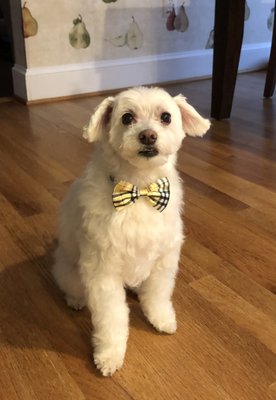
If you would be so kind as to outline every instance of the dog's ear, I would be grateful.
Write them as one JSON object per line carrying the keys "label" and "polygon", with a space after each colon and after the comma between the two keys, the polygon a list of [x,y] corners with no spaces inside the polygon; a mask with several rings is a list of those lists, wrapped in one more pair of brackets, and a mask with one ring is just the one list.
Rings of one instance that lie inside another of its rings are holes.
{"label": "dog's ear", "polygon": [[89,124],[83,128],[83,137],[90,142],[99,141],[106,131],[110,120],[114,101],[114,97],[108,97],[101,102],[97,107],[95,111],[91,117]]}
{"label": "dog's ear", "polygon": [[191,136],[203,136],[207,132],[210,127],[210,121],[204,118],[188,103],[183,95],[180,94],[176,96],[175,95],[174,99],[179,108],[181,112],[182,119],[182,123],[184,132]]}

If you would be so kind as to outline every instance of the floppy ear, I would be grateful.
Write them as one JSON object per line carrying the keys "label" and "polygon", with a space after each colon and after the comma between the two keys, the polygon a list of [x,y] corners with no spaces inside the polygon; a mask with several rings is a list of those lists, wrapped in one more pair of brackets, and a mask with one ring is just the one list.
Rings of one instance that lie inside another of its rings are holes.
{"label": "floppy ear", "polygon": [[207,132],[210,127],[210,121],[202,117],[191,105],[187,103],[186,98],[181,94],[173,98],[175,101],[179,108],[181,112],[182,119],[182,123],[184,132],[191,136],[203,136]]}
{"label": "floppy ear", "polygon": [[90,142],[99,141],[104,134],[111,117],[112,109],[114,101],[114,97],[108,97],[101,102],[97,107],[95,111],[91,117],[89,124],[83,128],[83,137]]}

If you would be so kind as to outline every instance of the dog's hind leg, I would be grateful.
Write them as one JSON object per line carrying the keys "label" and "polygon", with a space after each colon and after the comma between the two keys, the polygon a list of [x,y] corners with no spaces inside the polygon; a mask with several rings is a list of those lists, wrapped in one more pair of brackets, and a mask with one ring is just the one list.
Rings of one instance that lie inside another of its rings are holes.
{"label": "dog's hind leg", "polygon": [[65,255],[61,247],[59,247],[55,253],[55,263],[53,266],[52,272],[55,280],[62,291],[64,292],[66,301],[68,306],[76,310],[80,310],[85,306],[84,293],[77,267],[68,260]]}

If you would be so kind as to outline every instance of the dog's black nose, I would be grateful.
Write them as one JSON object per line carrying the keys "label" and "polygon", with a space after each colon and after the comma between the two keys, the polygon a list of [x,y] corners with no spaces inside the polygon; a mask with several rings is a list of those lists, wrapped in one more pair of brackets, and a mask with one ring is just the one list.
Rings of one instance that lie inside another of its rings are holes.
{"label": "dog's black nose", "polygon": [[140,142],[145,145],[152,145],[156,142],[157,138],[157,134],[153,130],[147,129],[140,132],[138,137]]}

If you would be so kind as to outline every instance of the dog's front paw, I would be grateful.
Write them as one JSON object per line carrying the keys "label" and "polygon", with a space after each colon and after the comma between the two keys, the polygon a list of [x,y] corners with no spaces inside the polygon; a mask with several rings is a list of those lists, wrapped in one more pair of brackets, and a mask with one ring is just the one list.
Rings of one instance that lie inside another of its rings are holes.
{"label": "dog's front paw", "polygon": [[110,347],[110,348],[99,350],[101,351],[95,350],[94,355],[94,361],[96,366],[98,370],[100,370],[103,376],[109,376],[113,375],[114,372],[122,367],[124,359],[125,351],[114,347]]}
{"label": "dog's front paw", "polygon": [[172,334],[176,332],[177,326],[176,318],[174,309],[173,309],[172,305],[168,305],[170,306],[162,307],[152,307],[145,312],[146,315],[150,323],[154,326],[157,331],[162,332],[169,334]]}

